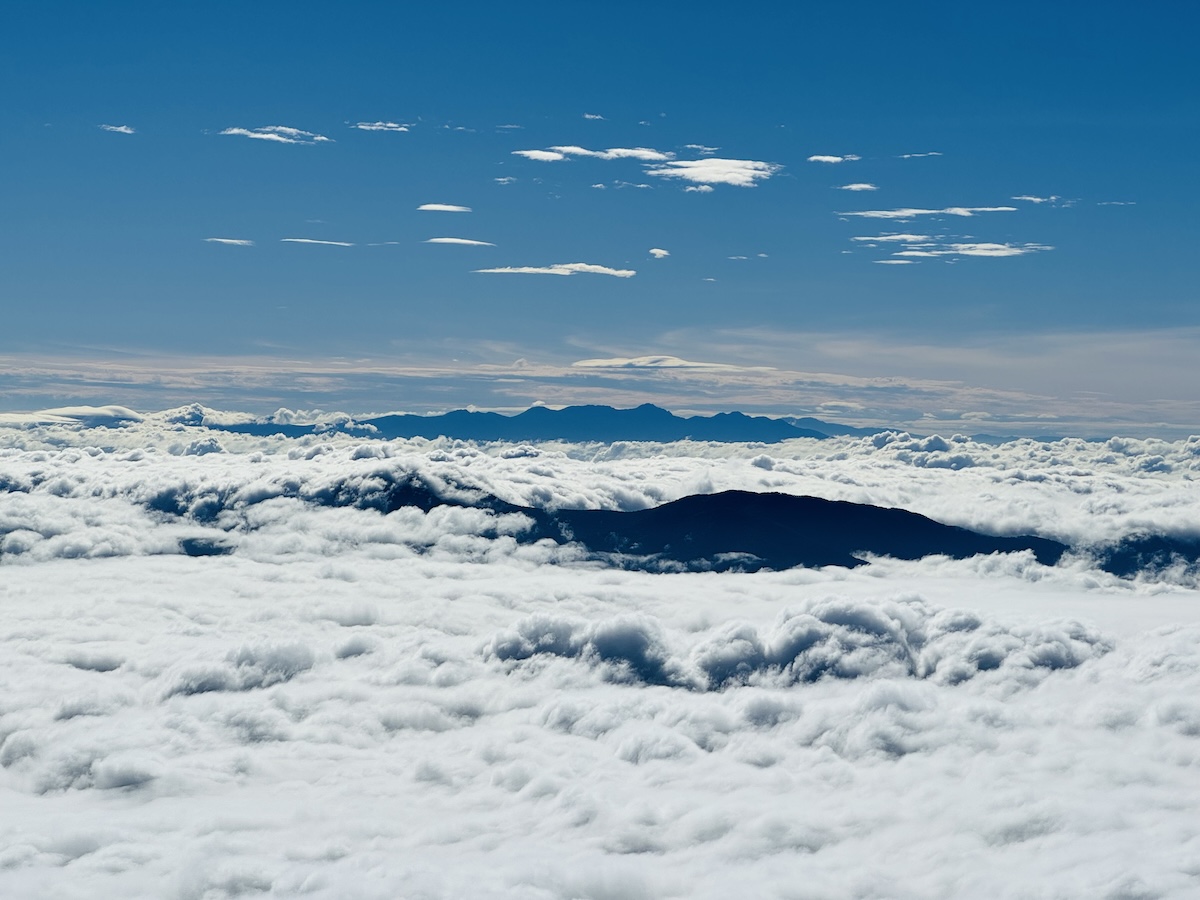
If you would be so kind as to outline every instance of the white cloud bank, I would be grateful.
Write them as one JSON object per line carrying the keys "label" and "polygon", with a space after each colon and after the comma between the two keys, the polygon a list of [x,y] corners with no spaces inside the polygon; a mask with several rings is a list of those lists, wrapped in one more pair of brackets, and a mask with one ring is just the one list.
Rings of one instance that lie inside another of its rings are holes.
{"label": "white cloud bank", "polygon": [[251,129],[236,127],[227,128],[218,133],[221,135],[242,136],[253,139],[288,144],[313,144],[327,142],[333,142],[331,138],[317,133],[287,126],[267,126]]}
{"label": "white cloud bank", "polygon": [[698,160],[674,160],[657,167],[647,167],[646,174],[651,176],[670,179],[679,179],[697,184],[703,188],[709,188],[716,183],[742,187],[754,187],[759,182],[770,178],[783,168],[779,165],[762,161],[710,157]]}
{"label": "white cloud bank", "polygon": [[124,125],[118,125],[102,124],[97,127],[107,132],[130,135],[135,134],[136,130],[132,126]]}
{"label": "white cloud bank", "polygon": [[424,243],[471,246],[492,247],[497,246],[493,243],[476,240],[453,237],[436,237],[425,240]]}
{"label": "white cloud bank", "polygon": [[600,274],[623,278],[629,278],[636,275],[636,270],[618,269],[601,265],[578,263],[557,264],[541,266],[499,267],[473,270],[477,273],[502,274],[542,274],[568,276],[579,274]]}
{"label": "white cloud bank", "polygon": [[[478,446],[456,442],[248,439],[224,434],[218,451],[206,429],[151,419],[117,430],[14,430],[0,454],[0,568],[6,627],[0,631],[0,804],[0,893],[14,897],[392,896],[517,898],[940,897],[1194,897],[1200,678],[1200,593],[1185,584],[1121,582],[1082,566],[1042,567],[1022,555],[740,575],[656,575],[576,565],[569,551],[514,544],[515,522],[475,510],[378,511],[320,505],[404,471],[566,505],[632,509],[700,489],[783,490],[887,503],[1006,528],[1050,523],[1079,535],[1142,522],[1196,526],[1195,442],[1018,442],[1000,447],[896,435],[750,448],[696,445]],[[184,536],[230,541],[230,555],[188,559],[171,548]],[[1152,472],[1156,454],[1180,468]]]}
{"label": "white cloud bank", "polygon": [[431,211],[444,212],[467,213],[472,211],[471,207],[457,205],[437,203],[426,203],[417,207],[417,211]]}

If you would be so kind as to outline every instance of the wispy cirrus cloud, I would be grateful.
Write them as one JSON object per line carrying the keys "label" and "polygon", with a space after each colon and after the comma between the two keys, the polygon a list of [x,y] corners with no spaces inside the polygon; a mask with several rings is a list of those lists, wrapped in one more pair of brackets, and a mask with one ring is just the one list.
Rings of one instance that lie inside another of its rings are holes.
{"label": "wispy cirrus cloud", "polygon": [[444,212],[467,213],[472,211],[471,207],[457,205],[437,203],[426,203],[417,207],[417,211],[431,211]]}
{"label": "wispy cirrus cloud", "polygon": [[606,121],[605,117],[602,115],[589,113],[585,113],[582,117],[586,120],[593,120]]}
{"label": "wispy cirrus cloud", "polygon": [[1008,257],[1019,256],[1054,249],[1048,245],[1032,243],[1016,244],[1010,243],[970,242],[954,242],[930,247],[915,247],[899,251],[893,255],[900,257],[941,257],[958,256],[981,257]]}
{"label": "wispy cirrus cloud", "polygon": [[948,207],[940,209],[910,208],[902,208],[886,210],[846,211],[837,213],[835,215],[877,219],[907,220],[921,216],[933,216],[942,215],[964,217],[971,217],[980,213],[1017,211],[1017,207],[1005,206],[994,207]]}
{"label": "wispy cirrus cloud", "polygon": [[350,127],[355,129],[367,131],[398,132],[408,132],[412,126],[410,123],[399,123],[387,121],[378,121],[374,122],[360,122],[352,124]]}
{"label": "wispy cirrus cloud", "polygon": [[98,126],[101,130],[112,133],[117,133],[129,135],[135,134],[136,130],[132,126],[126,125],[120,125],[102,124]]}
{"label": "wispy cirrus cloud", "polygon": [[492,247],[497,246],[493,243],[476,240],[454,237],[436,237],[425,240],[424,243],[470,246]]}
{"label": "wispy cirrus cloud", "polygon": [[510,176],[499,177],[493,178],[493,181],[501,185],[506,185],[514,183],[518,180],[516,177]]}
{"label": "wispy cirrus cloud", "polygon": [[914,243],[927,242],[933,239],[929,235],[900,233],[889,233],[884,235],[872,236],[858,236],[850,238],[853,241],[859,242],[884,243],[891,242]]}
{"label": "wispy cirrus cloud", "polygon": [[618,269],[600,265],[584,263],[568,263],[543,266],[501,267],[473,270],[477,273],[494,274],[541,274],[567,276],[578,274],[596,274],[607,275],[622,278],[629,278],[636,275],[636,270]]}
{"label": "wispy cirrus cloud", "polygon": [[300,244],[346,247],[356,246],[350,242],[346,242],[325,240],[304,238],[282,238],[281,242]]}
{"label": "wispy cirrus cloud", "polygon": [[818,163],[835,164],[844,162],[861,160],[861,156],[854,154],[848,154],[844,155],[813,155],[808,157],[806,161]]}
{"label": "wispy cirrus cloud", "polygon": [[656,167],[647,167],[646,175],[663,178],[675,178],[701,185],[723,184],[741,187],[754,187],[760,181],[766,180],[781,171],[782,166],[764,161],[732,159],[712,157],[696,160],[673,160]]}
{"label": "wispy cirrus cloud", "polygon": [[930,157],[936,157],[944,155],[943,153],[936,151],[930,151],[928,152],[924,152],[901,154],[897,157],[903,159],[921,158]]}
{"label": "wispy cirrus cloud", "polygon": [[570,157],[582,157],[606,160],[629,159],[651,162],[667,161],[673,158],[675,154],[645,147],[623,148],[611,148],[604,150],[592,150],[576,145],[558,145],[542,150],[522,150],[512,151],[513,155],[517,155],[532,160],[549,162],[562,161]]}
{"label": "wispy cirrus cloud", "polygon": [[855,192],[874,191],[878,190],[877,186],[871,183],[859,182],[838,186],[837,189]]}
{"label": "wispy cirrus cloud", "polygon": [[251,128],[233,127],[222,130],[219,135],[242,136],[253,139],[288,144],[299,144],[308,145],[333,141],[329,137],[316,133],[288,126],[266,126],[257,128]]}
{"label": "wispy cirrus cloud", "polygon": [[203,239],[206,242],[232,246],[255,246],[255,241],[247,239],[239,239],[215,237],[211,237]]}
{"label": "wispy cirrus cloud", "polygon": [[708,155],[713,154],[719,151],[720,147],[701,145],[703,144],[686,144],[684,148],[692,150],[698,153]]}

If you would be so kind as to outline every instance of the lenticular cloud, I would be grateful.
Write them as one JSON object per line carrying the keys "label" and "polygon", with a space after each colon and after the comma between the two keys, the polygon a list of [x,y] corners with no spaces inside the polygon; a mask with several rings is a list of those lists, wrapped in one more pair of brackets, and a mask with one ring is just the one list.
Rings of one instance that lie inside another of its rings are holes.
{"label": "lenticular cloud", "polygon": [[1197,893],[1200,630],[1195,574],[1185,561],[1117,578],[1081,551],[1044,566],[1029,552],[783,571],[654,573],[610,564],[568,539],[528,541],[531,518],[509,508],[641,510],[694,494],[736,490],[784,492],[899,507],[993,534],[1038,533],[1083,549],[1134,534],[1196,535],[1197,441],[1020,441],[998,444],[896,433],[772,444],[478,443],[446,439],[381,440],[336,414],[329,430],[292,439],[208,428],[237,417],[196,406],[147,416],[110,406],[15,419],[0,432],[0,892],[5,896],[642,898],[646,897],[1192,897]]}

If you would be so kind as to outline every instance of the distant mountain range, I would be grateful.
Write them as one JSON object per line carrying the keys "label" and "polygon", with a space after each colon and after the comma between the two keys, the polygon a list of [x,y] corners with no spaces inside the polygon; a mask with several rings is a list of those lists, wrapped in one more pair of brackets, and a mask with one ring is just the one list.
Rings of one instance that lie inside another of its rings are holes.
{"label": "distant mountain range", "polygon": [[341,432],[388,439],[420,437],[431,439],[441,437],[479,441],[541,441],[598,442],[633,441],[670,442],[679,440],[774,443],[801,437],[821,439],[837,435],[871,435],[881,429],[855,428],[810,418],[773,418],[733,412],[706,416],[679,416],[650,403],[627,410],[598,405],[572,406],[557,410],[546,407],[533,407],[516,415],[458,410],[434,416],[400,414],[318,425],[259,422],[227,425],[207,424],[210,428],[242,434],[296,437],[318,433]]}

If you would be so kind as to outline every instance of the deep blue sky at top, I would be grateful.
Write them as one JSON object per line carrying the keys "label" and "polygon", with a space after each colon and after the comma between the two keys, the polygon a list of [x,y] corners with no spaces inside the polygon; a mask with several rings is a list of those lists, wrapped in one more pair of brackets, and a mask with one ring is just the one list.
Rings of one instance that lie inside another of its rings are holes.
{"label": "deep blue sky at top", "polygon": [[[5,312],[0,351],[340,354],[511,360],[516,353],[565,360],[591,355],[653,352],[667,333],[717,334],[730,329],[887,334],[950,342],[992,332],[1200,326],[1194,276],[1198,127],[1197,6],[1189,3],[1002,4],[496,4],[52,3],[10,4],[0,34],[4,119],[0,133],[0,300]],[[546,163],[512,153],[561,146],[656,149],[681,161],[711,157],[765,162],[779,168],[752,187],[695,183],[647,174],[644,160],[576,157]],[[637,271],[635,276],[478,273],[478,269],[571,263]],[[890,219],[839,217],[839,212],[1007,206],[1016,211]],[[333,139],[294,146],[218,132],[286,125]],[[348,126],[377,120],[411,125],[407,132],[361,131]],[[424,202],[468,205],[470,213],[418,212]],[[423,243],[434,236],[486,241],[495,247]],[[908,243],[852,240],[896,233],[926,236]],[[980,244],[1014,250],[1010,257],[972,255]],[[345,242],[353,247],[281,242],[285,237]],[[861,156],[841,163],[808,162],[810,155]],[[213,237],[253,241],[254,247],[213,243]],[[855,182],[877,190],[838,190]]]}

